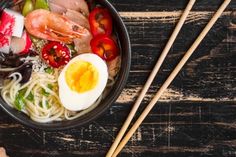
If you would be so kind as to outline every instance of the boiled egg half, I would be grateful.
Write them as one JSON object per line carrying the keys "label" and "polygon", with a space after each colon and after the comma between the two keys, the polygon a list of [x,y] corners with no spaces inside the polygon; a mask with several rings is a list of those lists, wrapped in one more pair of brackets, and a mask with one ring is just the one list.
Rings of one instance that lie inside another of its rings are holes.
{"label": "boiled egg half", "polygon": [[59,97],[62,104],[65,108],[71,111],[78,111],[86,109],[96,102],[96,101],[101,95],[106,86],[108,78],[108,69],[106,64],[100,57],[96,55],[91,53],[82,54],[74,58],[65,66],[60,75],[58,79],[59,91]]}

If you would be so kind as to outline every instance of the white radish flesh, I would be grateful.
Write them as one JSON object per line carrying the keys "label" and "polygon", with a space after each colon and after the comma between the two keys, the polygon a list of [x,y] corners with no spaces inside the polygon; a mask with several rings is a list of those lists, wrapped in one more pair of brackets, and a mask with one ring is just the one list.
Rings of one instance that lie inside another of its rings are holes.
{"label": "white radish flesh", "polygon": [[20,38],[14,37],[12,38],[10,48],[14,54],[24,54],[28,52],[32,45],[32,43],[27,33],[24,30],[23,36]]}
{"label": "white radish flesh", "polygon": [[4,35],[10,36],[21,37],[23,32],[24,24],[24,17],[20,14],[16,12],[9,9],[4,9],[2,14],[1,18],[0,33]]}

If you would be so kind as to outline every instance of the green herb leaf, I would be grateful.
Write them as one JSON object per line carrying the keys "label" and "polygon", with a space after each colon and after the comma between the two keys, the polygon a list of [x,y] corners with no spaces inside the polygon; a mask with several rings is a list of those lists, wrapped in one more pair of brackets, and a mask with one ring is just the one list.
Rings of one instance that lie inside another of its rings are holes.
{"label": "green herb leaf", "polygon": [[[23,88],[25,89],[21,89],[18,93],[18,96],[24,98],[25,94],[27,90],[27,88]],[[27,95],[26,99],[32,102],[34,101],[34,96],[32,92],[30,92],[28,96]]]}
{"label": "green herb leaf", "polygon": [[[24,88],[22,89],[18,92],[14,102],[14,104],[17,110],[21,111],[25,106],[26,102],[25,103],[25,99],[24,97],[26,92],[28,88]],[[26,99],[30,101],[34,101],[34,94],[33,96],[32,92],[30,92]]]}
{"label": "green herb leaf", "polygon": [[21,96],[18,94],[15,99],[14,104],[17,110],[22,111],[22,110],[25,106],[25,101],[23,96]]}
{"label": "green herb leaf", "polygon": [[[46,101],[46,106],[48,110],[50,107],[49,103],[50,102]],[[40,107],[43,108],[42,102],[42,100],[39,104]]]}
{"label": "green herb leaf", "polygon": [[52,84],[48,84],[47,87],[52,90],[53,89],[53,85]]}
{"label": "green herb leaf", "polygon": [[50,93],[46,92],[46,91],[43,87],[42,89],[42,94],[47,97],[48,97]]}
{"label": "green herb leaf", "polygon": [[48,110],[51,106],[50,106],[48,101],[46,101],[46,106]]}
{"label": "green herb leaf", "polygon": [[31,91],[27,97],[27,101],[28,100],[32,102],[34,101],[34,96],[32,92]]}
{"label": "green herb leaf", "polygon": [[39,104],[40,107],[43,108],[42,101],[40,101]]}
{"label": "green herb leaf", "polygon": [[[47,92],[43,87],[42,90],[42,94],[47,97],[51,94],[48,92]],[[53,85],[52,84],[48,84],[47,86],[51,91],[53,89]]]}
{"label": "green herb leaf", "polygon": [[77,55],[77,51],[75,50],[75,46],[71,44],[70,44],[66,46],[70,49],[71,55],[72,56],[73,56]]}
{"label": "green herb leaf", "polygon": [[19,96],[24,97],[25,94],[27,90],[27,88],[22,88],[24,89],[21,89],[18,93]]}
{"label": "green herb leaf", "polygon": [[55,71],[51,68],[49,67],[44,69],[46,73],[51,74]]}

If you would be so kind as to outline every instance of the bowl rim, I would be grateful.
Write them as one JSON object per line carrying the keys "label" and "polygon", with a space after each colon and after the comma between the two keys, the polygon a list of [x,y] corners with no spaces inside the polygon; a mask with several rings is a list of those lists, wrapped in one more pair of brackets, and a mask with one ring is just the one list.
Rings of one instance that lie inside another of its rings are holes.
{"label": "bowl rim", "polygon": [[[11,107],[3,100],[1,96],[0,97],[0,107],[11,117],[25,126],[35,129],[38,129],[48,131],[55,131],[66,130],[82,126],[94,120],[99,116],[105,112],[117,99],[121,93],[125,86],[128,79],[131,63],[131,45],[129,35],[126,27],[123,21],[118,12],[110,2],[106,0],[98,0],[98,2],[104,6],[110,10],[108,11],[112,12],[112,15],[114,19],[115,17],[117,23],[119,23],[120,28],[122,32],[122,41],[119,37],[119,41],[125,43],[125,49],[121,50],[126,53],[126,58],[125,62],[121,59],[122,65],[119,74],[118,78],[114,86],[116,87],[113,92],[109,93],[104,100],[106,100],[105,102],[101,102],[103,107],[101,107],[98,111],[94,111],[97,107],[88,113],[93,114],[93,116],[88,117],[87,114],[81,118],[79,118],[80,123],[76,123],[77,120],[78,122],[78,118],[74,120],[70,121],[64,121],[53,123],[55,122],[49,123],[39,123],[32,120],[26,115],[21,112],[16,110],[16,109]],[[65,126],[63,126],[63,122],[69,122],[73,124],[68,124]],[[110,97],[108,96],[112,93],[114,93]]]}

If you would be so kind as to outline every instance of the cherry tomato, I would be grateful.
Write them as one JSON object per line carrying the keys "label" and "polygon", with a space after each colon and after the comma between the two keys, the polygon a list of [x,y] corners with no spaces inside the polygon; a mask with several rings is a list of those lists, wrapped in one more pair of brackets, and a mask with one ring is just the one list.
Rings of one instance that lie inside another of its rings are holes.
{"label": "cherry tomato", "polygon": [[94,36],[98,36],[96,35],[102,34],[111,35],[112,33],[113,26],[112,25],[112,18],[109,12],[106,8],[99,7],[95,7],[91,12],[89,16],[89,20],[91,32],[93,35]]}
{"label": "cherry tomato", "polygon": [[42,58],[51,66],[55,68],[59,68],[59,67],[67,64],[70,60],[70,51],[68,47],[58,42],[52,41],[54,42],[50,42],[43,47],[42,54]]}
{"label": "cherry tomato", "polygon": [[109,36],[105,35],[99,35],[95,37],[91,40],[91,47],[92,51],[106,61],[110,61],[114,59],[118,56],[118,47],[114,40]]}

